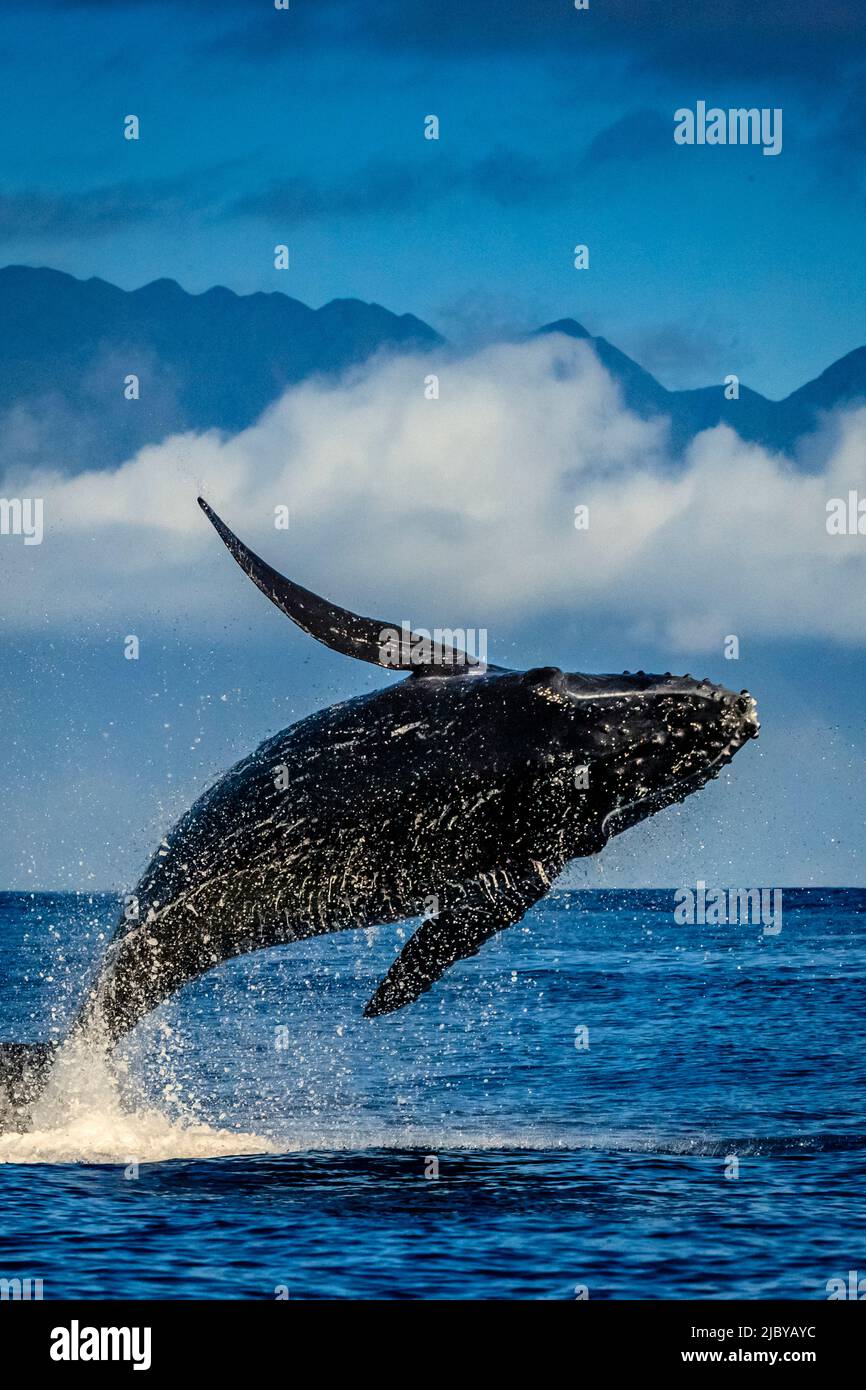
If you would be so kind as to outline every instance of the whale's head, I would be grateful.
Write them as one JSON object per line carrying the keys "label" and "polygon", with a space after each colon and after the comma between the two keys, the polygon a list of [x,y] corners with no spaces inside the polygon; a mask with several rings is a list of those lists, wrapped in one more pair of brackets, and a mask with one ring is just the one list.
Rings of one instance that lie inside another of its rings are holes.
{"label": "whale's head", "polygon": [[738,694],[704,679],[626,672],[620,675],[590,675],[543,668],[524,677],[547,705],[556,740],[564,764],[573,771],[575,807],[584,810],[587,831],[602,841],[706,785],[759,730],[756,701],[746,690]]}

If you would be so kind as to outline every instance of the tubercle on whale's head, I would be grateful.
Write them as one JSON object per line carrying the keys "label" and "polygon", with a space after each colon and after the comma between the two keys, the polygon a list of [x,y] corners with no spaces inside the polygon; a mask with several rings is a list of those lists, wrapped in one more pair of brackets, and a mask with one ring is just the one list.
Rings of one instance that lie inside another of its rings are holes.
{"label": "tubercle on whale's head", "polygon": [[680,676],[625,672],[620,675],[592,675],[541,668],[524,676],[536,695],[563,716],[556,719],[559,746],[583,777],[575,776],[576,795],[589,796],[603,815],[604,835],[613,834],[707,784],[759,730],[756,702],[747,690],[736,693],[706,680]]}

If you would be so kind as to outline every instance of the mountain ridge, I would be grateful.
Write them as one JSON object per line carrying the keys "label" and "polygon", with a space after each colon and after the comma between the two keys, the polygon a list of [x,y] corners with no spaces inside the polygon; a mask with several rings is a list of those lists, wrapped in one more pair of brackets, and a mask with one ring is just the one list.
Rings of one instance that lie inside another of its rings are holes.
{"label": "mountain ridge", "polygon": [[[216,429],[231,433],[249,426],[287,387],[315,375],[338,374],[380,352],[415,352],[447,345],[443,336],[417,316],[351,297],[336,298],[315,309],[279,290],[240,294],[221,284],[193,294],[167,276],[127,291],[97,276],[82,280],[55,268],[13,265],[0,268],[0,333],[5,347],[0,393],[4,427],[0,441],[0,468],[45,464],[70,472],[115,466],[144,446],[178,432]],[[818,424],[822,412],[866,397],[866,346],[855,348],[781,400],[773,401],[741,383],[738,400],[726,400],[722,384],[672,391],[608,340],[567,316],[521,336],[521,340],[556,332],[588,343],[619,385],[626,405],[644,418],[668,417],[671,447],[678,452],[700,431],[726,422],[745,440],[787,453]],[[124,397],[124,382],[129,373],[140,377],[140,397],[133,411]]]}
{"label": "mountain ridge", "polygon": [[591,335],[580,322],[562,318],[535,331],[535,336],[556,331],[591,344],[602,362],[620,383],[626,405],[640,415],[665,415],[671,418],[671,445],[679,451],[699,432],[724,422],[746,440],[776,451],[791,451],[799,438],[816,428],[821,412],[866,398],[866,347],[856,348],[831,364],[819,375],[778,400],[766,397],[740,381],[738,399],[726,400],[723,384],[683,389],[667,389],[643,367],[600,336]]}

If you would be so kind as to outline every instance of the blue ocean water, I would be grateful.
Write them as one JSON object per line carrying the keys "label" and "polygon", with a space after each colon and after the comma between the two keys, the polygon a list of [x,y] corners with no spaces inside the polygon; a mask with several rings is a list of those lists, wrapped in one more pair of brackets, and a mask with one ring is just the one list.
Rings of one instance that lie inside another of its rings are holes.
{"label": "blue ocean water", "polygon": [[[680,1298],[826,1298],[827,1280],[866,1270],[866,1122],[863,1115],[866,1003],[866,891],[785,889],[782,932],[766,935],[759,925],[678,926],[671,891],[558,891],[408,1010],[366,1021],[360,1010],[401,943],[395,928],[342,933],[261,953],[222,966],[163,1006],[128,1040],[114,1073],[75,1057],[27,1136],[0,1136],[0,1277],[42,1278],[45,1298],[485,1297],[551,1299]],[[0,1037],[18,1041],[60,1036],[113,927],[118,905],[108,896],[2,894],[0,898]]]}

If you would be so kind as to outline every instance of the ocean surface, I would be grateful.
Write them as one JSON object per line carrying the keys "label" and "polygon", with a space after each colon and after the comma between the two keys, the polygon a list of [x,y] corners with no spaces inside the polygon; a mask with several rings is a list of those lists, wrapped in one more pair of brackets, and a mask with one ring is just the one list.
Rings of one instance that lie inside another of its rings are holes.
{"label": "ocean surface", "polygon": [[[404,1013],[367,1021],[360,1011],[401,943],[397,928],[347,932],[256,954],[226,965],[186,988],[137,1029],[113,1064],[68,1053],[27,1135],[0,1135],[0,1278],[42,1279],[45,1298],[576,1298],[827,1298],[827,1280],[866,1272],[866,931],[866,890],[785,890],[782,932],[767,935],[759,925],[677,926],[673,891],[558,891]],[[32,1041],[60,1037],[112,931],[118,904],[109,896],[0,894],[0,1039]]]}

